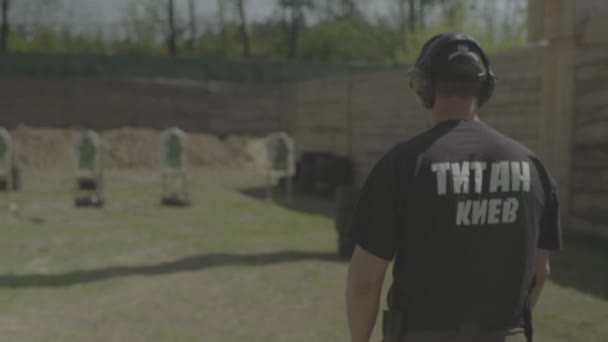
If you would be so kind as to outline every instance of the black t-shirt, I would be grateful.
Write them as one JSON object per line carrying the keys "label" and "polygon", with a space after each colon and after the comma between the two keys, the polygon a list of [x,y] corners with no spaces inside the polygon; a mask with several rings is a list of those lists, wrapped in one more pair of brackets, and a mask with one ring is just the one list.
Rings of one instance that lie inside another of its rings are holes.
{"label": "black t-shirt", "polygon": [[508,326],[520,322],[527,296],[534,278],[534,256],[537,248],[556,250],[562,246],[557,193],[555,183],[541,162],[530,150],[479,121],[446,121],[418,136],[397,146],[385,155],[372,171],[363,189],[354,215],[353,238],[360,247],[381,258],[395,261],[393,270],[394,280],[388,306],[406,313],[410,325],[432,328],[468,319],[480,320],[491,326]]}

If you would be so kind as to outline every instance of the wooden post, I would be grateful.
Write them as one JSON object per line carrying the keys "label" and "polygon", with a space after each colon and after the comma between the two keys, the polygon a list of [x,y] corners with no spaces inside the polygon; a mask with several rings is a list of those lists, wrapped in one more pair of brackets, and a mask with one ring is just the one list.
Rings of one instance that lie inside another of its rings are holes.
{"label": "wooden post", "polygon": [[5,183],[6,189],[6,193],[9,194],[13,189],[13,160],[12,141],[10,133],[4,128],[0,127],[0,177]]}
{"label": "wooden post", "polygon": [[575,11],[575,0],[530,0],[530,39],[535,43],[542,42],[542,47],[539,51],[542,62],[541,102],[539,154],[555,178],[559,188],[562,207],[562,216],[566,225],[569,220],[570,206],[570,191],[572,167],[574,111],[575,52],[576,44],[574,31]]}
{"label": "wooden post", "polygon": [[286,201],[288,206],[291,207],[293,203],[293,184],[292,177],[290,176],[288,176],[286,180],[286,189],[285,187],[286,193]]}
{"label": "wooden post", "polygon": [[266,184],[266,198],[268,202],[272,202],[273,198],[273,186],[274,188],[273,180],[272,171],[270,171],[267,173]]}

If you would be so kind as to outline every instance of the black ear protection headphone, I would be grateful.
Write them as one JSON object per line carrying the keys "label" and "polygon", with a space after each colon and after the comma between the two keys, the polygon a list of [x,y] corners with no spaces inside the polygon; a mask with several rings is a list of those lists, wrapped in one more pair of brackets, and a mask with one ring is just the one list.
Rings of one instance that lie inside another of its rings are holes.
{"label": "black ear protection headphone", "polygon": [[433,65],[433,61],[439,52],[452,43],[460,43],[465,45],[470,48],[474,56],[478,56],[483,64],[485,70],[478,76],[481,83],[481,90],[478,98],[478,102],[480,107],[492,97],[496,78],[490,66],[489,59],[481,47],[472,37],[459,33],[448,33],[439,35],[432,38],[423,46],[422,51],[414,66],[409,72],[410,86],[418,96],[422,103],[427,109],[431,109],[435,103],[434,81],[432,75]]}

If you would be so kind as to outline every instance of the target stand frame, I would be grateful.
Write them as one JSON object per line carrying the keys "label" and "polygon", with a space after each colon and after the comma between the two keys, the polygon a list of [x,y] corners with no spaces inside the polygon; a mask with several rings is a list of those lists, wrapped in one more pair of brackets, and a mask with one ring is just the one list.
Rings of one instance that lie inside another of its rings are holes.
{"label": "target stand frame", "polygon": [[192,205],[188,184],[186,154],[186,133],[177,127],[173,127],[165,130],[161,133],[160,140],[160,151],[161,197],[161,205],[167,207],[188,207]]}
{"label": "target stand frame", "polygon": [[77,175],[75,187],[74,202],[75,207],[87,207],[100,208],[105,205],[105,200],[103,194],[103,178],[101,174],[91,175],[84,175]]}
{"label": "target stand frame", "polygon": [[74,166],[75,172],[74,205],[78,208],[85,207],[100,208],[105,205],[105,200],[103,195],[104,189],[103,174],[101,162],[101,145],[99,137],[97,133],[91,130],[81,131],[81,134],[74,140]]}
{"label": "target stand frame", "polygon": [[161,205],[167,207],[188,207],[192,205],[191,198],[188,189],[188,179],[185,171],[170,170],[164,170],[161,175],[161,188],[162,192],[161,199]]}

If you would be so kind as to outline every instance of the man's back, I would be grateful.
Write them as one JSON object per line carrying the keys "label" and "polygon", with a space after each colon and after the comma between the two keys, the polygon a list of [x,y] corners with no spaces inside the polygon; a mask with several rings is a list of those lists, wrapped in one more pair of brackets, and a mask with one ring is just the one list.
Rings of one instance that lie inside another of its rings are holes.
{"label": "man's back", "polygon": [[[387,154],[373,172],[368,182],[375,183],[374,190],[385,188],[393,199],[395,216],[384,215],[387,220],[383,225],[396,227],[391,238],[368,243],[371,239],[355,227],[355,240],[364,248],[389,258],[391,253],[395,256],[394,280],[389,306],[406,314],[409,328],[429,329],[447,327],[454,322],[481,319],[480,324],[488,328],[505,328],[522,325],[522,317],[534,272],[534,258],[541,220],[551,182],[543,166],[528,149],[499,133],[480,121],[445,121],[419,136],[396,147]],[[363,193],[355,221],[360,226],[369,226],[366,208],[378,206],[376,195]],[[554,244],[556,237],[543,236],[543,243]]]}
{"label": "man's back", "polygon": [[531,308],[537,302],[549,272],[550,251],[562,248],[556,187],[542,164],[528,149],[479,121],[479,108],[491,99],[496,80],[487,55],[473,38],[460,33],[447,33],[435,36],[425,43],[417,60],[409,73],[410,86],[427,112],[428,117],[435,126],[430,130],[392,149],[376,166],[365,183],[353,220],[353,238],[357,245],[350,263],[347,286],[347,309],[352,341],[369,341],[377,313],[382,285],[390,261],[394,260],[394,282],[389,295],[389,310],[385,315],[383,328],[386,341],[425,341],[461,341],[493,341],[507,342],[531,338]]}

